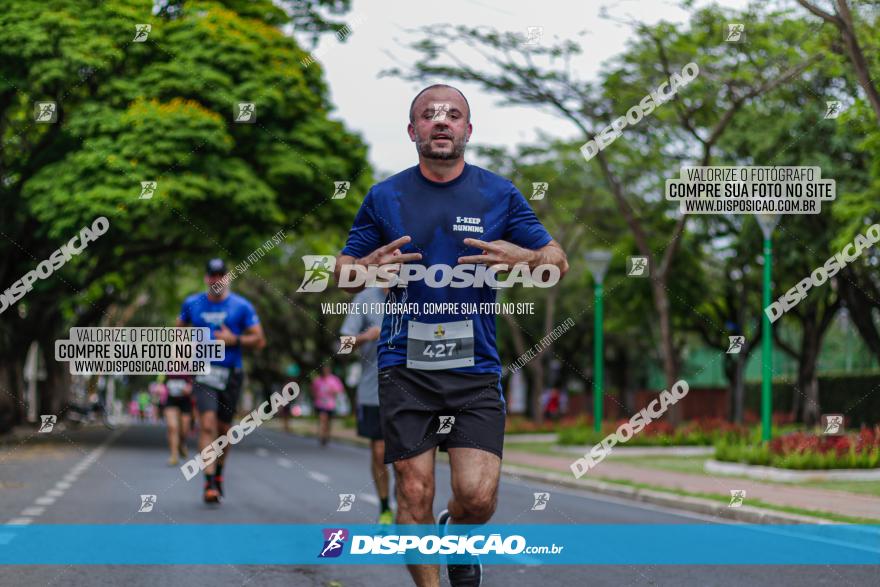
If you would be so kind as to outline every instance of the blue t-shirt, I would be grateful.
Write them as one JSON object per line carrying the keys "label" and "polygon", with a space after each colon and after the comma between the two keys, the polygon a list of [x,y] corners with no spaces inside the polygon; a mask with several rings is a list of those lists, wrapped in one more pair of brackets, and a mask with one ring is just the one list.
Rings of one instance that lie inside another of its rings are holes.
{"label": "blue t-shirt", "polygon": [[[179,317],[184,322],[196,327],[210,327],[213,333],[220,330],[221,324],[225,324],[229,330],[238,335],[254,325],[259,324],[259,319],[251,303],[243,297],[231,292],[225,299],[219,302],[210,301],[206,292],[190,295],[183,303]],[[240,369],[242,365],[242,351],[240,345],[232,346],[227,345],[225,349],[225,356],[223,361],[215,361],[211,364]]]}
{"label": "blue t-shirt", "polygon": [[[402,253],[422,253],[422,265],[444,264],[456,267],[460,256],[482,254],[482,249],[463,245],[464,238],[473,238],[485,241],[504,240],[534,251],[548,244],[552,239],[523,196],[510,181],[477,166],[466,164],[462,174],[450,182],[440,183],[426,179],[416,165],[372,187],[357,214],[342,254],[360,258],[407,234],[413,239],[401,249]],[[434,324],[454,320],[473,319],[475,366],[453,369],[462,372],[483,373],[490,372],[501,373],[500,359],[496,350],[495,313],[402,315],[391,312],[384,315],[378,354],[379,369],[406,363],[408,321],[413,318],[418,322]],[[449,303],[495,303],[496,291],[490,287],[434,288],[427,286],[423,279],[389,291],[387,302],[412,304]]]}

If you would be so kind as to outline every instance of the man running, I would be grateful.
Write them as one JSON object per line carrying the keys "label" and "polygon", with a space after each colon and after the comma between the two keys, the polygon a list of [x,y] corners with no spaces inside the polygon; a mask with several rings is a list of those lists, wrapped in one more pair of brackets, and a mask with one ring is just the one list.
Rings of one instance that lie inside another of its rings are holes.
{"label": "man running", "polygon": [[[495,511],[503,443],[505,408],[500,386],[501,365],[495,343],[495,313],[402,314],[386,312],[379,342],[379,392],[381,421],[385,440],[385,462],[395,466],[399,524],[433,524],[435,447],[448,450],[452,476],[452,498],[438,520],[441,528],[447,524],[484,524]],[[526,263],[530,269],[549,265],[561,276],[569,269],[565,254],[540,223],[523,196],[510,181],[464,161],[464,151],[472,131],[469,106],[461,91],[446,85],[433,85],[419,92],[410,106],[408,132],[418,151],[419,164],[371,187],[355,219],[346,244],[337,261],[334,273],[338,285],[342,272],[353,273],[351,266],[391,266],[402,272],[401,264],[420,261],[424,266],[472,264],[473,276]],[[463,287],[437,286],[438,273],[432,272],[423,279],[392,289],[387,299],[391,304],[494,303],[497,293],[490,287]],[[455,587],[480,586],[483,571],[476,556],[469,564],[448,565],[449,582]],[[417,586],[439,586],[439,568],[435,565],[408,566]],[[362,287],[342,287],[356,293]]]}
{"label": "man running", "polygon": [[[229,430],[236,408],[243,382],[242,353],[243,348],[262,349],[266,344],[260,321],[251,303],[243,297],[229,291],[228,281],[224,279],[227,272],[225,262],[219,258],[208,261],[205,282],[208,287],[206,292],[191,295],[184,301],[176,326],[210,327],[213,339],[225,342],[225,355],[222,361],[212,362],[209,375],[196,375],[193,386],[198,414],[200,451]],[[227,445],[219,458],[205,469],[204,502],[209,503],[218,502],[223,495],[223,469],[231,445]]]}
{"label": "man running", "polygon": [[369,439],[371,450],[371,471],[380,502],[379,524],[393,524],[393,516],[389,503],[389,484],[387,467],[384,462],[385,444],[383,440],[379,410],[377,346],[383,318],[382,307],[385,301],[385,291],[378,288],[368,288],[355,296],[352,302],[354,310],[346,318],[340,330],[340,334],[354,337],[354,346],[359,349],[361,357],[361,378],[357,386],[356,409],[358,435]]}

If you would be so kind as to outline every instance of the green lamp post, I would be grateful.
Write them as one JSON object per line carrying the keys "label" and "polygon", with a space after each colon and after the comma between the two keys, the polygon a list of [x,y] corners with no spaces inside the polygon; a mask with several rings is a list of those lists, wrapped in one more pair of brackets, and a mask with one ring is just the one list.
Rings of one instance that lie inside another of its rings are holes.
{"label": "green lamp post", "polygon": [[603,405],[603,374],[604,352],[603,323],[603,281],[613,254],[605,249],[586,252],[585,257],[587,266],[594,278],[594,378],[593,386],[594,396],[594,431],[601,432]]}
{"label": "green lamp post", "polygon": [[761,403],[762,425],[762,441],[768,442],[772,435],[772,325],[765,311],[772,301],[772,234],[780,219],[779,214],[757,214],[756,218],[764,236],[763,245],[764,259],[762,313],[762,388]]}

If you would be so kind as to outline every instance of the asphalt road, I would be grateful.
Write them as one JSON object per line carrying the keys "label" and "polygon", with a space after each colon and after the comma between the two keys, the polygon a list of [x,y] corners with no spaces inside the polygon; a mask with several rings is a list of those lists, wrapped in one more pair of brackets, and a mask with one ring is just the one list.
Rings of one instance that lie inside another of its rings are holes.
{"label": "asphalt road", "polygon": [[[369,475],[367,449],[335,444],[320,449],[316,441],[261,427],[232,449],[225,477],[226,500],[219,508],[201,503],[201,476],[187,482],[176,467],[168,466],[163,427],[139,424],[111,432],[98,428],[59,430],[5,443],[0,449],[0,524],[29,520],[33,524],[375,524],[379,506]],[[266,585],[354,587],[411,585],[406,569],[395,566],[277,566],[231,565],[219,560],[215,566],[56,565],[0,567],[0,585],[29,585],[222,586]],[[817,566],[487,566],[484,586],[676,586],[814,586],[880,585],[877,567]],[[675,524],[713,521],[702,516],[504,476],[494,523],[587,524]],[[448,466],[438,461],[435,512],[443,508],[450,495]],[[533,492],[546,491],[552,495],[545,511],[532,511]],[[156,494],[157,501],[152,513],[138,513],[140,494]],[[351,512],[336,512],[341,492],[357,495]]]}

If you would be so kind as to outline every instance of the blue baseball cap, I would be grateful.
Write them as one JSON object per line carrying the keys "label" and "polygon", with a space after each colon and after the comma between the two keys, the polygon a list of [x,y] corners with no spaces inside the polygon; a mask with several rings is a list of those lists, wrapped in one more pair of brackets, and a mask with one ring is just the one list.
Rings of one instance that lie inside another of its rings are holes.
{"label": "blue baseball cap", "polygon": [[227,273],[225,262],[219,258],[215,258],[208,261],[206,268],[206,273],[210,275],[225,274]]}

